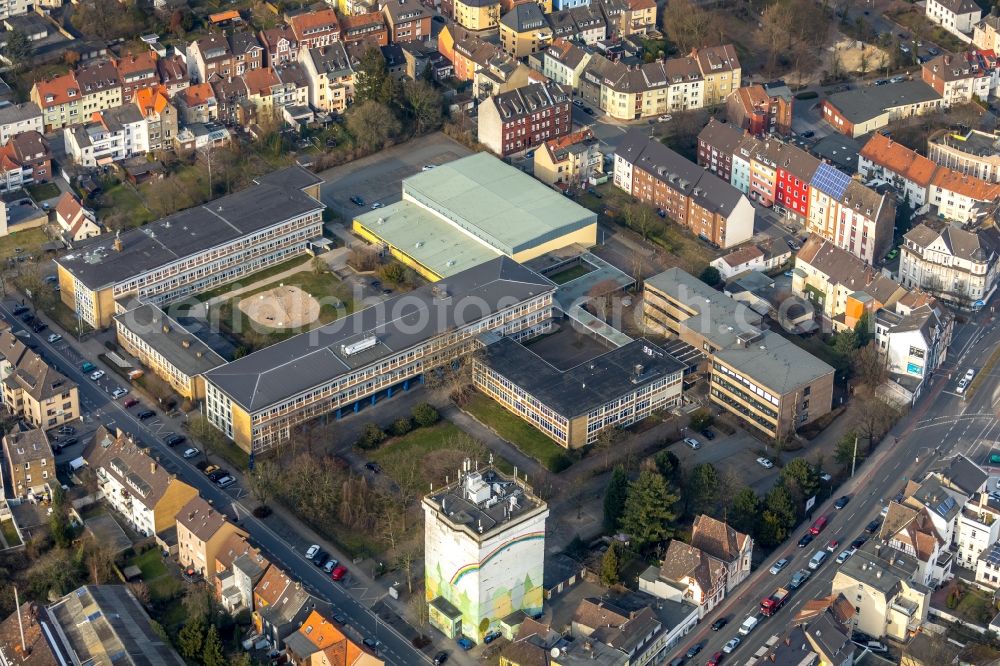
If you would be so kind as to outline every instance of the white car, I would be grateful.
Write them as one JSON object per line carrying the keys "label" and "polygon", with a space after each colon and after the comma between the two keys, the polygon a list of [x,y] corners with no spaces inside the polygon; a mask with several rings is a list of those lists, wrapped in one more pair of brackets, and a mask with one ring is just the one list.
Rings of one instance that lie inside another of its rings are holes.
{"label": "white car", "polygon": [[183,454],[183,458],[188,459],[194,458],[196,456],[200,453],[200,450],[192,447],[185,450]]}
{"label": "white car", "polygon": [[320,546],[316,544],[312,544],[306,551],[305,555],[307,559],[312,560],[319,551],[320,550]]}
{"label": "white car", "polygon": [[91,380],[96,381],[102,378],[106,373],[102,370],[97,370],[90,375]]}
{"label": "white car", "polygon": [[855,548],[851,547],[841,552],[836,559],[836,564],[843,564],[848,559],[856,552]]}
{"label": "white car", "polygon": [[684,441],[688,446],[694,450],[700,449],[700,443],[697,439],[690,437],[684,439]]}
{"label": "white car", "polygon": [[789,562],[789,558],[782,558],[776,562],[769,570],[770,574],[777,575],[781,571],[787,566]]}
{"label": "white car", "polygon": [[422,167],[422,171],[428,171],[433,169],[437,167],[437,165],[435,164],[426,164]]}
{"label": "white car", "polygon": [[221,488],[226,488],[236,483],[236,479],[231,476],[227,475],[216,481],[216,485]]}
{"label": "white car", "polygon": [[727,654],[731,654],[738,646],[741,642],[741,639],[738,637],[734,637],[727,642],[723,648],[723,652]]}
{"label": "white car", "polygon": [[59,341],[62,340],[62,336],[60,334],[54,333],[49,335],[47,339],[49,343],[54,343]]}
{"label": "white car", "polygon": [[376,202],[372,204],[371,209],[374,210],[379,209],[384,207],[384,204],[380,202]]}
{"label": "white car", "polygon": [[668,114],[666,115],[662,115],[657,118],[658,122],[668,122],[672,120],[672,116]]}
{"label": "white car", "polygon": [[113,391],[112,396],[114,399],[118,399],[128,394],[129,392],[126,388],[118,387]]}
{"label": "white car", "polygon": [[756,460],[757,463],[766,469],[770,469],[774,467],[774,463],[767,458],[763,457],[758,457]]}

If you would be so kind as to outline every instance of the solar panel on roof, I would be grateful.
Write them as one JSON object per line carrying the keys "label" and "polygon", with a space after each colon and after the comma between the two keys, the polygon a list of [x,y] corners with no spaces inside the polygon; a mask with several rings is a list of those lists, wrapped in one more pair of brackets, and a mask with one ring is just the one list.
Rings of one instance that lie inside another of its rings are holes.
{"label": "solar panel on roof", "polygon": [[813,177],[811,185],[819,189],[830,196],[839,199],[843,196],[851,179],[848,175],[825,163],[821,163]]}
{"label": "solar panel on roof", "polygon": [[990,549],[985,557],[987,562],[995,566],[1000,566],[1000,546],[994,543],[994,546]]}

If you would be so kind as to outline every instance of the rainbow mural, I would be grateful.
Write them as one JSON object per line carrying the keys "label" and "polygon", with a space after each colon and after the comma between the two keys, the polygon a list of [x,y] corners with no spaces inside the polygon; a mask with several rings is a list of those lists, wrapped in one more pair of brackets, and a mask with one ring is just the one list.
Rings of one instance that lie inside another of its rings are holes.
{"label": "rainbow mural", "polygon": [[482,561],[474,563],[467,564],[459,568],[452,576],[450,582],[451,586],[456,586],[465,575],[471,572],[478,570],[502,552],[521,543],[540,539],[544,539],[545,531],[537,531],[524,534],[500,545],[486,556]]}

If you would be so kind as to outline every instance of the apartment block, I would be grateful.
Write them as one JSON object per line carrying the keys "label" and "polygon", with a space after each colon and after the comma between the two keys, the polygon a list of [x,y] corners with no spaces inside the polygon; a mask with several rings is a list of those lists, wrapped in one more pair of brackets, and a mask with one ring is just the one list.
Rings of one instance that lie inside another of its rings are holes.
{"label": "apartment block", "polygon": [[153,536],[175,528],[177,512],[198,495],[197,490],[177,478],[128,435],[123,433],[112,434],[105,426],[100,426],[84,449],[82,456],[97,478],[98,490],[117,512],[123,516],[131,527],[144,536]]}
{"label": "apartment block", "polygon": [[0,392],[4,404],[10,412],[35,428],[47,430],[80,418],[78,385],[47,364],[44,359],[26,346],[8,327],[0,331]]}
{"label": "apartment block", "polygon": [[122,103],[127,104],[132,103],[136,92],[140,89],[160,84],[157,62],[158,58],[156,52],[149,50],[134,54],[128,54],[114,61],[122,81]]}
{"label": "apartment block", "polygon": [[80,86],[73,71],[50,79],[37,80],[32,87],[29,100],[41,109],[44,130],[46,134],[82,121],[86,116],[82,115],[81,109],[83,96]]}
{"label": "apartment block", "polygon": [[561,188],[582,187],[588,185],[591,178],[600,176],[603,172],[604,157],[600,149],[600,143],[588,128],[559,138],[546,141],[542,148],[535,151],[533,176],[544,183]]}
{"label": "apartment block", "polygon": [[389,31],[389,38],[391,43],[397,43],[413,41],[423,41],[431,36],[431,20],[432,12],[416,0],[392,0],[383,4],[382,9]]}
{"label": "apartment block", "polygon": [[338,42],[329,46],[312,49],[302,54],[301,62],[307,73],[309,82],[308,97],[310,106],[320,111],[342,113],[353,100],[354,92],[355,70],[343,44]]}
{"label": "apartment block", "polygon": [[962,226],[931,220],[919,224],[904,235],[904,242],[900,249],[899,280],[905,287],[923,289],[951,305],[962,308],[978,308],[995,290],[997,282],[997,261],[1000,248],[1000,235],[994,225],[972,225]]}
{"label": "apartment block", "polygon": [[473,31],[483,31],[497,28],[500,20],[500,0],[453,0],[453,17],[456,23],[463,28]]}
{"label": "apartment block", "polygon": [[787,86],[773,87],[757,84],[740,88],[730,93],[726,99],[727,119],[730,124],[740,127],[755,136],[762,136],[769,133],[777,133],[785,136],[791,132],[791,122],[794,99]]}
{"label": "apartment block", "polygon": [[504,93],[493,95],[480,105],[478,128],[478,139],[495,153],[503,157],[539,146],[547,141],[568,135],[572,130],[571,107],[570,97],[561,86],[551,83],[532,83]]}
{"label": "apartment block", "polygon": [[12,135],[0,148],[0,191],[12,191],[38,183],[48,182],[52,177],[52,156],[48,145],[40,132],[34,130]]}
{"label": "apartment block", "polygon": [[921,78],[941,96],[946,106],[968,103],[978,100],[987,101],[990,96],[990,92],[996,85],[998,63],[996,54],[972,50],[956,54],[944,53],[922,64]]}
{"label": "apartment block", "polygon": [[680,269],[674,268],[645,280],[643,307],[643,325],[650,331],[678,338],[696,348],[707,356],[710,369],[710,400],[768,436],[776,438],[790,435],[798,428],[831,411],[834,369],[777,334],[762,328],[762,317],[743,304],[728,298]]}
{"label": "apartment block", "polygon": [[543,74],[557,84],[571,87],[574,91],[578,88],[581,74],[591,56],[590,52],[579,45],[560,38],[554,38],[550,46],[542,54]]}
{"label": "apartment block", "polygon": [[752,204],[741,192],[727,182],[704,170],[640,131],[632,131],[616,150],[614,169],[614,184],[642,201],[658,208],[669,218],[711,243],[723,248],[728,248],[750,239],[753,235],[755,214]]}
{"label": "apartment block", "polygon": [[507,409],[529,422],[561,446],[572,449],[594,443],[603,429],[632,425],[660,409],[670,409],[680,404],[682,388],[681,383],[684,366],[653,343],[643,339],[635,340],[622,347],[597,356],[565,371],[553,367],[526,347],[507,337],[486,345],[482,359],[475,362],[472,379],[475,386]]}
{"label": "apartment block", "polygon": [[473,470],[470,460],[466,459],[456,481],[426,495],[422,501],[425,524],[425,592],[430,624],[450,638],[466,637],[479,644],[487,632],[497,627],[505,614],[496,612],[495,608],[504,608],[508,614],[520,610],[532,614],[540,611],[543,604],[542,578],[545,553],[545,526],[549,511],[547,504],[536,496],[522,480],[504,475],[491,467]]}
{"label": "apartment block", "polygon": [[23,429],[16,425],[4,435],[2,443],[8,471],[12,496],[18,498],[25,498],[31,495],[43,495],[49,492],[50,483],[57,483],[55,460],[52,448],[44,430],[40,428]]}
{"label": "apartment block", "polygon": [[5,143],[13,136],[22,133],[32,131],[43,133],[44,127],[42,113],[38,104],[34,102],[26,102],[18,104],[11,104],[0,108],[0,144]]}
{"label": "apartment block", "polygon": [[341,34],[340,23],[333,8],[324,8],[293,15],[288,17],[287,21],[295,40],[298,49],[309,49],[327,46],[340,40]]}
{"label": "apartment block", "polygon": [[982,8],[973,0],[928,0],[925,9],[925,14],[930,21],[939,25],[951,32],[960,36],[966,36],[973,33],[974,27],[980,20],[982,16]]}
{"label": "apartment block", "polygon": [[107,327],[118,312],[115,301],[129,296],[160,305],[236,280],[243,276],[305,252],[309,241],[321,235],[323,205],[318,200],[320,179],[300,167],[291,167],[264,175],[248,188],[197,207],[179,212],[155,222],[60,257],[57,263],[62,301],[95,328]]}
{"label": "apartment block", "polygon": [[883,128],[892,121],[936,112],[948,106],[941,95],[924,81],[905,81],[895,84],[879,86],[870,86],[831,95],[822,102],[823,119],[836,131],[855,138]]}
{"label": "apartment block", "polygon": [[115,162],[123,161],[137,155],[144,155],[149,149],[146,121],[140,109],[133,105],[115,107],[92,115],[88,121],[63,129],[63,138],[67,155],[78,165],[90,168],[109,165]]}
{"label": "apartment block", "polygon": [[542,51],[551,43],[553,32],[548,20],[544,13],[535,2],[522,2],[516,5],[500,18],[499,25],[500,42],[504,51],[513,58],[521,58]]}
{"label": "apartment block", "polygon": [[207,579],[214,578],[216,558],[221,549],[233,535],[247,538],[247,533],[228,520],[224,514],[200,497],[195,496],[176,513],[178,552],[178,562],[186,571],[199,573]]}
{"label": "apartment block", "polygon": [[942,130],[931,135],[928,140],[927,157],[936,164],[982,180],[988,183],[1000,183],[1000,139],[997,135],[973,129],[967,130]]}

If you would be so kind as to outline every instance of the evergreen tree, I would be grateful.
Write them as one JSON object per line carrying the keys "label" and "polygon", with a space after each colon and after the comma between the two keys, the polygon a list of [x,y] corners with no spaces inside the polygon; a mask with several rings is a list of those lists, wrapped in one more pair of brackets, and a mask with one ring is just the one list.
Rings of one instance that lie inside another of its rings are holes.
{"label": "evergreen tree", "polygon": [[671,525],[677,518],[675,506],[679,500],[679,495],[671,490],[662,476],[654,469],[647,468],[642,471],[637,480],[630,484],[624,511],[620,523],[622,529],[640,546],[662,541],[668,537],[671,532]]}
{"label": "evergreen tree", "polygon": [[614,468],[606,489],[604,501],[604,526],[606,531],[612,531],[616,529],[623,513],[628,494],[628,487],[629,481],[625,469],[620,465]]}
{"label": "evergreen tree", "polygon": [[195,660],[200,658],[205,641],[205,629],[203,620],[199,617],[190,618],[180,630],[177,638],[178,644],[178,648],[182,656],[190,660]]}
{"label": "evergreen tree", "polygon": [[787,537],[788,531],[781,517],[769,510],[765,510],[762,514],[758,531],[758,540],[762,546],[771,547],[781,544]]}
{"label": "evergreen tree", "polygon": [[731,512],[728,517],[728,521],[733,528],[741,532],[753,535],[757,534],[758,523],[760,516],[760,499],[754,490],[749,487],[744,487],[735,495]]}
{"label": "evergreen tree", "polygon": [[385,61],[380,49],[376,46],[371,46],[363,52],[356,71],[355,84],[355,103],[371,100],[387,105],[396,95],[395,83],[388,72]]}
{"label": "evergreen tree", "polygon": [[206,666],[227,666],[227,661],[223,652],[221,642],[215,625],[213,623],[209,628],[204,640],[204,645],[202,663]]}
{"label": "evergreen tree", "polygon": [[608,587],[615,585],[619,582],[619,562],[616,545],[612,543],[607,550],[602,560],[601,567],[601,580],[602,584]]}
{"label": "evergreen tree", "polygon": [[692,469],[685,487],[687,503],[688,515],[694,515],[709,512],[715,505],[720,483],[718,473],[711,463],[702,463]]}
{"label": "evergreen tree", "polygon": [[781,525],[787,530],[794,526],[796,522],[796,510],[791,496],[786,488],[779,483],[775,485],[767,495],[764,502],[765,514],[771,513],[779,520]]}
{"label": "evergreen tree", "polygon": [[659,473],[670,483],[679,484],[682,474],[681,464],[679,459],[672,451],[664,450],[655,455],[653,460]]}

